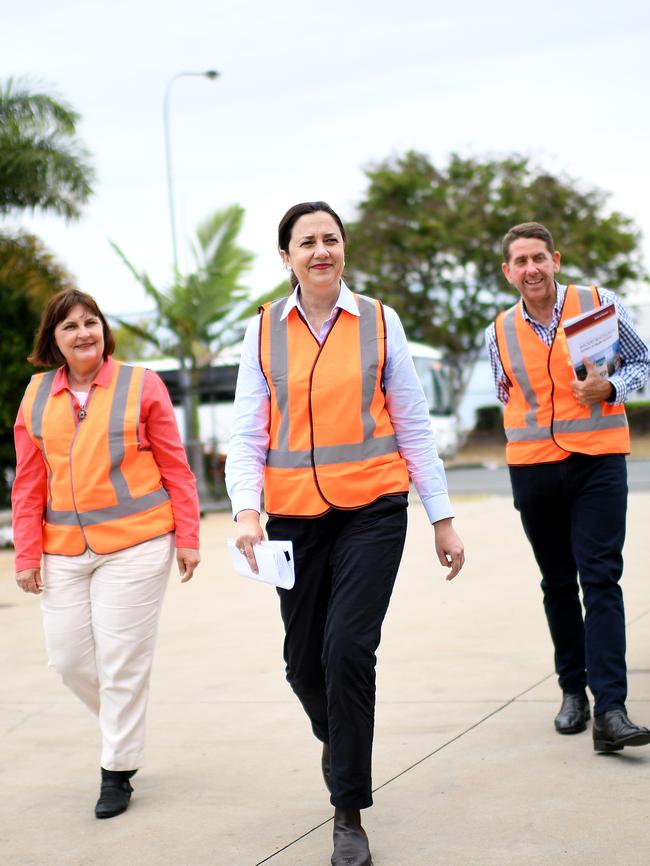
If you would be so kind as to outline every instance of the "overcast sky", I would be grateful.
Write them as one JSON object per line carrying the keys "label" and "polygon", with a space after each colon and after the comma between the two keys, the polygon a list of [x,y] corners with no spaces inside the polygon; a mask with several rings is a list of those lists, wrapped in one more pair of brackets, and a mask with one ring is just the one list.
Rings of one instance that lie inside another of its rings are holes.
{"label": "overcast sky", "polygon": [[181,78],[173,86],[171,105],[172,158],[181,264],[188,264],[187,243],[194,229],[211,211],[237,201],[247,210],[242,242],[257,255],[249,284],[258,292],[275,285],[284,275],[275,248],[278,218],[296,201],[323,198],[348,219],[365,186],[364,166],[415,147],[442,165],[453,150],[465,155],[500,157],[517,151],[544,168],[612,192],[611,207],[631,216],[644,232],[646,263],[650,263],[650,197],[648,193],[650,60],[650,4],[645,0],[549,0],[546,4],[441,0],[283,0],[110,0],[24,0],[3,6],[0,30],[0,78],[23,76],[67,100],[82,116],[79,135],[93,155],[97,173],[96,193],[79,223],[68,225],[58,218],[24,218],[9,221],[35,230],[108,313],[136,313],[152,305],[108,244],[113,239],[134,263],[164,286],[172,271],[163,128],[163,96],[169,80],[180,71],[220,70],[220,79]]}

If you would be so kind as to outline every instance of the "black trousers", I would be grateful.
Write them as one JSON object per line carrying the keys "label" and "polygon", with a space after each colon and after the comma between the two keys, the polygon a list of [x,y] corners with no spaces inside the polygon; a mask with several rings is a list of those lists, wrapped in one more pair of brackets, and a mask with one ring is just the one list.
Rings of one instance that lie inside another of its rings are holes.
{"label": "black trousers", "polygon": [[269,539],[292,539],[294,546],[296,581],[292,590],[278,590],[285,631],[284,653],[287,680],[304,707],[316,738],[330,744],[332,805],[347,809],[361,809],[372,805],[371,761],[374,724],[376,651],[405,542],[407,494],[385,496],[370,505],[355,510],[333,510],[318,518],[269,517],[266,528]]}
{"label": "black trousers", "polygon": [[[581,692],[587,683],[595,698],[594,714],[625,708],[627,689],[625,654],[626,645],[623,597],[619,582],[623,569],[622,549],[624,541],[627,500],[627,470],[624,455],[594,456],[574,454],[558,463],[510,467],[514,501],[543,577],[541,584],[545,610],[555,650],[555,665],[560,687],[566,692]],[[578,575],[583,594],[584,618],[579,596]]]}

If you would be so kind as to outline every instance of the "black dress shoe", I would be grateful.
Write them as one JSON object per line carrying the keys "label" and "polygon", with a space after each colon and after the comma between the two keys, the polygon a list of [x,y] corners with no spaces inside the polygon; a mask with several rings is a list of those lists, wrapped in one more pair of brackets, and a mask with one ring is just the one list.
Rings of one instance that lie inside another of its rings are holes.
{"label": "black dress shoe", "polygon": [[347,810],[336,808],[335,810],[333,831],[334,849],[331,860],[332,866],[372,866],[372,859],[370,854],[367,836],[361,825],[360,814],[359,810]]}
{"label": "black dress shoe", "polygon": [[590,712],[588,699],[585,693],[564,693],[560,710],[554,721],[555,727],[558,733],[563,734],[573,734],[581,732],[586,729],[586,723],[590,718]]}
{"label": "black dress shoe", "polygon": [[323,743],[321,762],[322,775],[326,786],[331,795],[330,762],[330,747],[328,743]]}
{"label": "black dress shoe", "polygon": [[95,809],[95,814],[98,819],[111,818],[127,810],[133,789],[129,781],[138,770],[126,771],[112,771],[101,768],[101,775],[102,779],[100,793]]}
{"label": "black dress shoe", "polygon": [[593,728],[594,750],[600,752],[607,752],[620,751],[626,746],[638,746],[650,744],[650,730],[645,727],[639,726],[631,722],[624,710],[612,710],[595,717]]}

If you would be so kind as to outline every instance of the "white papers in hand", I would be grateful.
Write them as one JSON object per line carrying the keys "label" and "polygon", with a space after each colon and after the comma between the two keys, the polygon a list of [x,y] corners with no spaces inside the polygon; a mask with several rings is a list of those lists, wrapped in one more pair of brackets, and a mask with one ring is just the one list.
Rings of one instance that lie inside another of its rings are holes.
{"label": "white papers in hand", "polygon": [[253,546],[259,571],[256,575],[251,569],[245,555],[238,550],[233,539],[229,538],[227,542],[235,570],[241,575],[259,581],[269,583],[284,589],[292,589],[295,581],[293,551],[292,541],[263,541]]}

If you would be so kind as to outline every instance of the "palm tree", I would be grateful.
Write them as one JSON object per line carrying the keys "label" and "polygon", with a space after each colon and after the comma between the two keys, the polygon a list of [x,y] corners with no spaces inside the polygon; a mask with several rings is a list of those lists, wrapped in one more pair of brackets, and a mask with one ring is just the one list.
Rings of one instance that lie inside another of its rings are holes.
{"label": "palm tree", "polygon": [[244,211],[238,204],[214,213],[199,226],[192,250],[194,269],[187,276],[177,273],[175,281],[165,291],[157,288],[145,272],[139,272],[116,244],[112,244],[115,250],[155,304],[155,313],[149,326],[135,325],[117,317],[113,317],[121,326],[157,347],[159,353],[179,358],[185,420],[185,445],[190,463],[196,476],[201,500],[207,499],[202,449],[198,429],[199,380],[201,368],[206,366],[226,348],[241,339],[245,325],[259,305],[286,292],[286,285],[277,286],[262,298],[250,300],[250,290],[241,283],[253,260],[253,254],[239,246],[237,239],[242,227]]}
{"label": "palm tree", "polygon": [[20,209],[38,209],[72,219],[79,218],[81,207],[91,196],[94,172],[89,162],[89,154],[75,137],[79,115],[66,103],[46,93],[30,91],[24,83],[9,79],[0,88],[0,214]]}

